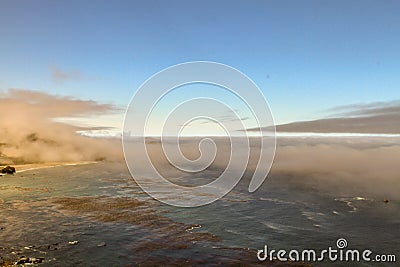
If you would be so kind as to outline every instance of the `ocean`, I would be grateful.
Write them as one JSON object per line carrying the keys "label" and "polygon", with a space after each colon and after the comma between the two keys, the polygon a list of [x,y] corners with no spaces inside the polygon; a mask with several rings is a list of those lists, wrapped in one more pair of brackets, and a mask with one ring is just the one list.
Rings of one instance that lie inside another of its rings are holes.
{"label": "ocean", "polygon": [[[400,199],[391,197],[386,204],[380,195],[361,187],[341,186],[332,182],[321,182],[322,173],[305,178],[297,175],[272,172],[260,188],[254,193],[247,192],[250,176],[246,175],[231,193],[211,204],[195,208],[182,208],[165,205],[153,199],[143,192],[131,177],[124,162],[102,162],[90,164],[38,169],[0,177],[0,262],[14,262],[23,256],[39,258],[44,258],[40,266],[255,266],[287,266],[288,263],[278,261],[262,262],[257,259],[257,250],[263,249],[267,245],[269,249],[299,250],[312,249],[320,251],[329,247],[336,248],[338,239],[345,238],[348,249],[371,250],[374,254],[393,254],[400,258]],[[344,266],[396,266],[396,263],[356,262],[332,262],[327,259],[321,262],[293,263],[289,266]],[[215,170],[207,170],[200,175],[191,175],[186,178],[194,183],[207,183]],[[180,177],[172,180],[177,183],[182,182]]]}

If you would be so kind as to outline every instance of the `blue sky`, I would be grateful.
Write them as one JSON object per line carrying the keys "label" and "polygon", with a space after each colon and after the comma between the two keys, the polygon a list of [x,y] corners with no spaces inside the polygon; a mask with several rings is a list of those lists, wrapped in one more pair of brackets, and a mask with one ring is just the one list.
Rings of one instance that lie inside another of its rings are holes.
{"label": "blue sky", "polygon": [[183,62],[197,60],[215,61],[229,65],[245,73],[262,89],[270,105],[277,123],[318,118],[326,115],[326,109],[340,105],[400,99],[400,1],[372,1],[357,1],[94,1],[0,1],[0,90],[11,88],[20,88],[44,91],[54,94],[68,95],[126,106],[135,90],[150,76],[166,67]]}

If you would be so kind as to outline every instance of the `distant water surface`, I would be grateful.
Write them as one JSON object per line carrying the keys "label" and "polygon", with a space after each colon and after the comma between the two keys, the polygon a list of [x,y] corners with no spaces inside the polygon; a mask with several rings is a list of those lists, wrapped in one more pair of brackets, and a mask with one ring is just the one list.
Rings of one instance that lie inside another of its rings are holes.
{"label": "distant water surface", "polygon": [[[235,190],[222,199],[210,205],[191,209],[166,206],[148,197],[134,182],[123,163],[100,163],[86,165],[68,166],[29,171],[10,176],[0,177],[0,256],[13,261],[23,255],[46,258],[42,266],[133,266],[139,264],[150,266],[165,263],[180,265],[247,265],[258,264],[254,251],[267,245],[272,249],[325,249],[330,246],[334,247],[338,238],[346,238],[350,248],[369,249],[377,253],[393,253],[400,257],[400,199],[391,199],[388,204],[373,195],[360,195],[356,188],[340,194],[334,188],[326,189],[317,186],[318,181],[310,179],[305,182],[294,176],[270,176],[260,189],[252,194],[247,193],[248,179],[244,179]],[[208,180],[207,173],[191,178]],[[313,263],[314,266],[323,266],[329,263]],[[354,266],[367,265],[355,262]],[[392,263],[386,266],[396,266]]]}

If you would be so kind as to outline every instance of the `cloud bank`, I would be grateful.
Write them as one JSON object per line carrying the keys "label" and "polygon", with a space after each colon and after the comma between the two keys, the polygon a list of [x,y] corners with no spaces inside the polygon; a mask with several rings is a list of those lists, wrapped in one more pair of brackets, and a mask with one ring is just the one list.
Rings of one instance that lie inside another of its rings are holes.
{"label": "cloud bank", "polygon": [[[349,196],[361,196],[382,199],[388,198],[392,200],[399,200],[400,182],[399,176],[400,170],[399,160],[400,150],[400,138],[350,138],[279,138],[274,162],[268,178],[259,190],[259,194],[263,195],[263,188],[267,188],[270,180],[280,180],[288,182],[286,186],[295,186],[300,189],[302,184],[326,194]],[[194,173],[186,173],[178,170],[170,164],[165,156],[159,139],[153,139],[148,145],[149,155],[159,173],[175,182],[180,180],[182,185],[202,184],[206,181],[209,182],[218,177],[225,169],[228,163],[230,155],[229,140],[219,137],[215,139],[218,151],[215,160],[206,171],[198,174]],[[258,154],[260,153],[259,142],[257,138],[252,138],[249,163],[243,178],[243,188],[247,190],[250,180],[258,163]],[[182,153],[191,160],[197,159],[200,155],[198,147],[200,138],[183,138],[181,145]],[[247,160],[244,152],[243,161]],[[245,141],[242,149],[246,149]],[[141,164],[136,164],[140,168]]]}
{"label": "cloud bank", "polygon": [[[120,111],[111,105],[65,97],[56,96],[34,91],[12,89],[0,94],[0,164],[65,161],[123,160],[120,140],[114,139],[92,138],[79,135],[76,131],[85,129],[55,121],[58,117],[91,116]],[[399,159],[400,151],[399,138],[367,138],[341,137],[343,138],[278,138],[278,144],[275,158],[270,175],[264,186],[268,186],[268,179],[284,179],[281,177],[291,177],[299,183],[314,183],[315,188],[343,193],[351,195],[355,193],[367,195],[372,194],[382,198],[399,199],[400,183],[399,175],[400,171]],[[157,168],[161,173],[173,178],[179,178],[192,180],[203,175],[188,174],[177,170],[169,163],[162,150],[161,143],[156,139],[148,139],[149,155]],[[229,141],[221,137],[216,142],[218,151],[215,160],[204,175],[209,179],[213,179],[212,175],[217,176],[223,172],[228,162],[230,154]],[[191,160],[199,157],[198,143],[199,138],[187,138],[182,141],[183,154]],[[257,163],[259,150],[257,138],[252,138],[250,160],[245,176],[251,177]],[[369,118],[371,113],[378,117],[381,112],[386,116],[390,113],[396,117],[396,104],[391,109],[387,106],[381,109],[381,105],[375,105],[361,114]],[[359,117],[361,109],[346,111]]]}
{"label": "cloud bank", "polygon": [[316,183],[316,186],[330,190],[338,190],[349,193],[360,192],[360,194],[372,194],[383,198],[387,197],[399,200],[400,181],[399,177],[400,169],[399,163],[400,147],[400,138],[348,138],[332,139],[328,138],[314,139],[287,139],[283,138],[278,141],[278,147],[272,171],[272,175],[288,175],[293,176],[300,180],[306,182],[312,180]]}
{"label": "cloud bank", "polygon": [[[379,102],[367,104],[359,104],[337,107],[329,110],[335,114],[329,118],[321,119],[310,121],[303,121],[280,125],[276,127],[277,131],[282,132],[306,132],[329,133],[366,133],[389,134],[400,134],[400,101],[392,101],[388,102]],[[263,129],[268,130],[268,128]]]}
{"label": "cloud bank", "polygon": [[114,106],[106,104],[100,104],[94,101],[87,101],[66,97],[57,96],[35,91],[16,89],[11,89],[5,92],[0,92],[0,164],[9,163],[27,163],[65,161],[76,161],[99,160],[105,159],[110,160],[121,159],[121,149],[119,143],[115,140],[99,139],[89,138],[76,134],[76,130],[82,130],[84,129],[55,121],[54,119],[60,117],[69,117],[87,115],[99,115],[116,111],[117,110]]}

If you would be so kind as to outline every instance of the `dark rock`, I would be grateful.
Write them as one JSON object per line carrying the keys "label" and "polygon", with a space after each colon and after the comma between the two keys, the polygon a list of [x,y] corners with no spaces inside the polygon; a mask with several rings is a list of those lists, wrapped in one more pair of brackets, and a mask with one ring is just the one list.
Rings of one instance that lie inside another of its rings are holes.
{"label": "dark rock", "polygon": [[16,261],[14,265],[25,264],[35,264],[42,263],[44,260],[44,258],[40,257],[36,258],[32,257],[32,258],[24,256],[21,257]]}
{"label": "dark rock", "polygon": [[2,169],[1,170],[0,172],[3,174],[13,174],[17,171],[16,170],[14,167],[8,166]]}
{"label": "dark rock", "polygon": [[383,201],[385,204],[389,203],[389,200],[388,199],[384,199]]}

